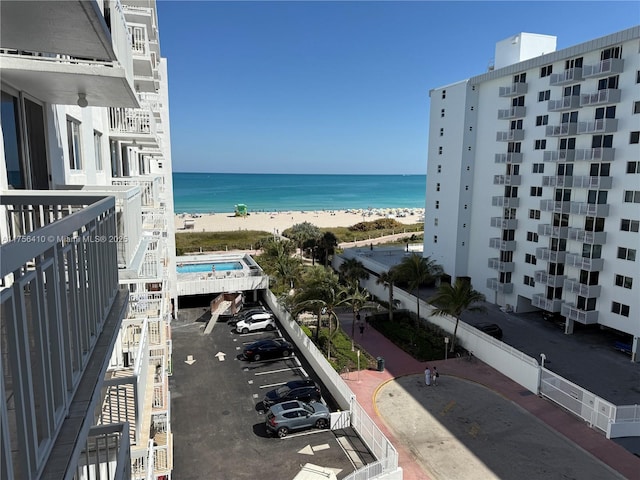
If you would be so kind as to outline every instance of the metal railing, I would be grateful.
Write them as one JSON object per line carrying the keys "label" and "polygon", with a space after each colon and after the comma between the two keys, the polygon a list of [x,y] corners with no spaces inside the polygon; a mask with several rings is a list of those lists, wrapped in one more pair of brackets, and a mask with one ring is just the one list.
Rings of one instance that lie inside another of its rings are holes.
{"label": "metal railing", "polygon": [[127,480],[131,478],[131,466],[129,436],[128,432],[129,428],[127,423],[91,427],[84,449],[81,453],[73,480],[80,480],[99,479],[104,480]]}

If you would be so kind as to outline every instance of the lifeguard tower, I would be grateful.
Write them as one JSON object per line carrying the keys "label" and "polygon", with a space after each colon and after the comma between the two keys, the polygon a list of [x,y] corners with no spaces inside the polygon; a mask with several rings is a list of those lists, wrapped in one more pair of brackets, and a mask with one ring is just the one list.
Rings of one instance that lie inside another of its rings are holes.
{"label": "lifeguard tower", "polygon": [[235,216],[237,216],[244,217],[248,215],[248,209],[246,205],[244,204],[238,204],[236,205],[235,206]]}

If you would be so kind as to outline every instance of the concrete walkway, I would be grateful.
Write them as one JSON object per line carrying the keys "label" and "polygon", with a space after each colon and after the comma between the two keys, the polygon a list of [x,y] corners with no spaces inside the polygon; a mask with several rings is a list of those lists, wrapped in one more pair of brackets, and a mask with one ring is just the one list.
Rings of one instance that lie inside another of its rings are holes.
{"label": "concrete walkway", "polygon": [[[640,459],[558,406],[533,394],[497,371],[478,360],[452,359],[428,363],[430,367],[436,366],[441,375],[440,386],[419,388],[426,363],[417,361],[394,345],[372,327],[367,326],[363,335],[356,333],[355,339],[371,356],[385,358],[385,371],[364,370],[343,375],[360,403],[398,450],[400,465],[403,469],[405,480],[480,478],[542,478],[516,472],[520,477],[506,474],[496,462],[496,458],[506,465],[512,460],[499,449],[495,449],[493,456],[478,452],[465,443],[464,448],[457,449],[455,461],[446,456],[449,451],[430,447],[431,437],[419,442],[407,434],[420,424],[421,429],[434,431],[442,421],[434,416],[443,412],[442,402],[425,402],[425,395],[448,390],[447,380],[456,385],[455,392],[448,391],[445,404],[459,409],[464,402],[459,396],[475,399],[484,398],[485,405],[471,411],[467,405],[463,415],[456,416],[478,426],[473,428],[467,425],[467,433],[476,430],[476,435],[491,430],[492,420],[496,422],[505,417],[504,413],[492,416],[496,403],[484,392],[487,388],[496,400],[505,400],[515,409],[529,414],[516,416],[512,411],[506,416],[517,424],[510,427],[513,431],[530,431],[541,422],[574,447],[571,451],[573,461],[560,471],[555,460],[547,462],[546,478],[626,478],[632,480],[640,480]],[[542,437],[530,440],[529,448],[531,453],[570,461],[566,449],[547,450]],[[494,475],[499,471],[501,476],[464,477],[454,466],[476,463],[478,458]],[[402,404],[411,410],[404,420],[398,418],[402,416],[396,405],[394,397],[404,398]],[[340,314],[341,325],[347,334],[351,333],[351,314]],[[467,439],[459,432],[448,439],[464,443]],[[589,467],[584,471],[579,465],[586,462]],[[494,432],[494,439],[506,434]],[[449,432],[456,430],[450,426]]]}

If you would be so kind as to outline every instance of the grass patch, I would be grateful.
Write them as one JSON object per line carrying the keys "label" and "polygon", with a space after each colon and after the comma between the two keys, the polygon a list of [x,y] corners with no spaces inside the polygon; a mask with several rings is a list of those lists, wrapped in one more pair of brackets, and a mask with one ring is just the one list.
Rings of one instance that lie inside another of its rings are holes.
{"label": "grass patch", "polygon": [[[348,242],[361,241],[395,234],[406,233],[407,238],[412,237],[411,242],[419,236],[422,237],[424,230],[424,224],[421,223],[407,225],[401,224],[397,227],[379,229],[363,230],[351,230],[351,227],[341,227],[319,228],[323,232],[332,232],[337,238],[339,243]],[[399,242],[402,244],[405,242]]]}
{"label": "grass patch", "polygon": [[176,252],[177,256],[193,253],[217,251],[234,250],[238,249],[245,250],[259,249],[264,242],[273,236],[271,233],[262,231],[243,230],[241,231],[217,232],[180,232],[175,234],[176,242]]}
{"label": "grass patch", "polygon": [[[342,373],[348,369],[351,371],[356,371],[358,366],[357,351],[351,351],[351,339],[342,329],[334,335],[331,345],[331,358],[329,362],[338,373]],[[376,360],[365,350],[356,343],[355,348],[356,350],[360,349],[361,353],[360,360],[360,369],[365,370],[376,366]],[[324,328],[320,331],[318,348],[326,355],[328,342],[328,329]],[[313,340],[313,331],[306,326],[300,326],[307,335]]]}
{"label": "grass patch", "polygon": [[385,313],[370,315],[369,320],[370,325],[381,333],[396,345],[414,358],[419,361],[430,361],[443,359],[445,346],[444,339],[445,333],[440,327],[424,321],[421,327],[417,329],[415,327],[415,316],[407,311],[395,311],[393,315],[393,321],[389,321],[388,314]]}

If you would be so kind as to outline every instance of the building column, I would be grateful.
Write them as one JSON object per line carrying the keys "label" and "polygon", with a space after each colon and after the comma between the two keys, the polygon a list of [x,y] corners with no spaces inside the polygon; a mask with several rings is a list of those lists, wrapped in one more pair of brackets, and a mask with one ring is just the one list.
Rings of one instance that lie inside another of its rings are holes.
{"label": "building column", "polygon": [[638,335],[633,337],[632,347],[631,362],[635,362],[639,361],[638,350],[639,343],[639,339]]}
{"label": "building column", "polygon": [[573,334],[574,324],[574,320],[567,318],[566,317],[565,324],[565,329],[564,333],[568,335],[571,334]]}

